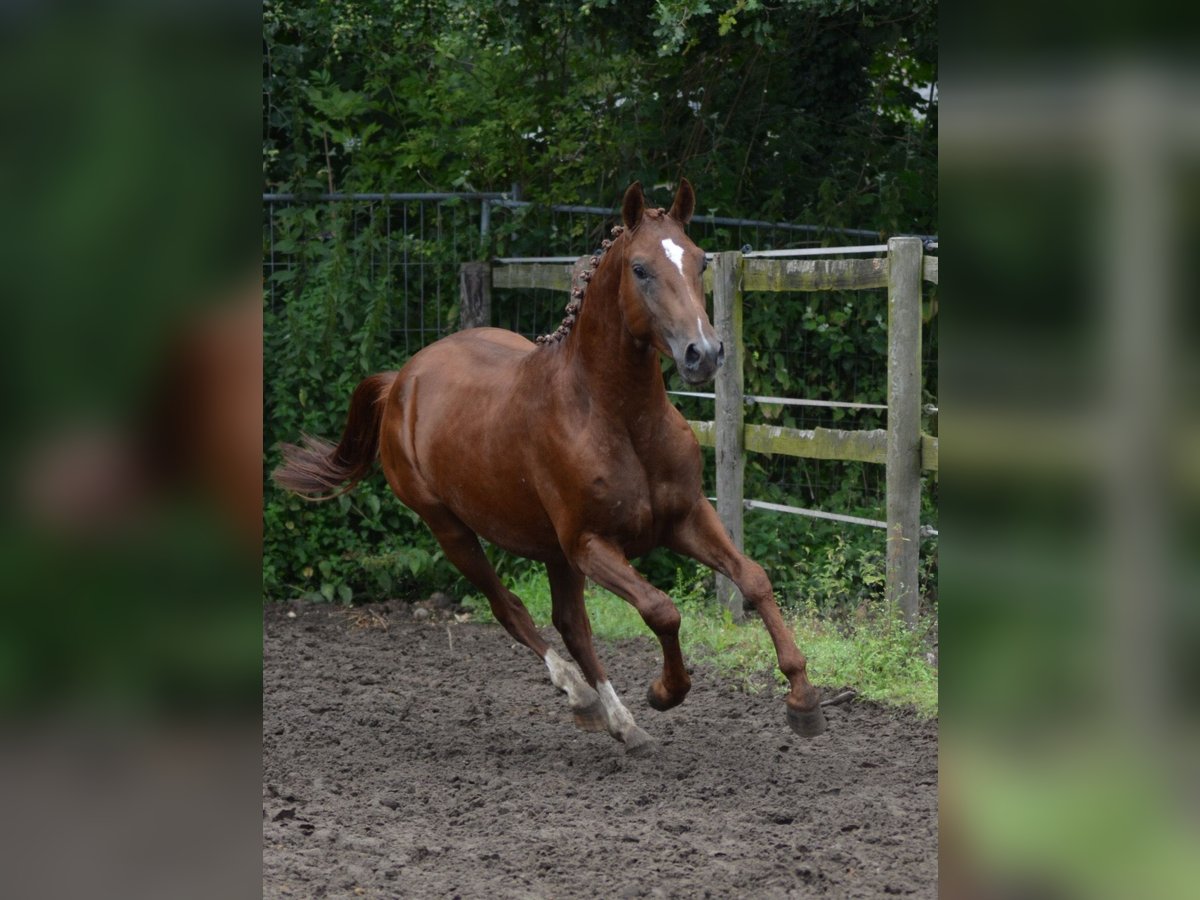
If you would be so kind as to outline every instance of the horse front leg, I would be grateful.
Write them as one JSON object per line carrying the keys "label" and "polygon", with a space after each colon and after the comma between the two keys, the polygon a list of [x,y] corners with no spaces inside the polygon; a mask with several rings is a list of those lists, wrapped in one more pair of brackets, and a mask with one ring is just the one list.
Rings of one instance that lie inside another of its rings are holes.
{"label": "horse front leg", "polygon": [[667,542],[669,547],[704,564],[729,578],[757,610],[774,644],[780,669],[789,681],[790,690],[786,698],[788,724],[798,734],[805,737],[814,737],[826,731],[826,721],[820,705],[820,694],[808,680],[806,658],[798,648],[791,630],[785,622],[775,600],[771,583],[761,566],[741,553],[733,544],[711,503],[702,497],[688,516],[674,531]]}
{"label": "horse front leg", "polygon": [[672,708],[682,702],[692,685],[683,661],[679,641],[680,613],[668,596],[647,582],[633,567],[620,549],[610,542],[596,535],[589,534],[580,537],[573,562],[583,574],[633,605],[659,640],[663,651],[663,669],[661,677],[650,686],[647,696],[650,705],[660,711]]}

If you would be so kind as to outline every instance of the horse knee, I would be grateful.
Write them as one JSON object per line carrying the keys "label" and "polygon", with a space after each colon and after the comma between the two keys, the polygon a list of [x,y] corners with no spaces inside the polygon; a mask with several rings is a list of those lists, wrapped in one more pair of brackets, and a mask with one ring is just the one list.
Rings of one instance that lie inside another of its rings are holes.
{"label": "horse knee", "polygon": [[750,559],[746,559],[743,566],[740,579],[734,579],[745,597],[757,606],[759,602],[773,596],[773,587],[770,580],[762,566]]}
{"label": "horse knee", "polygon": [[649,627],[657,634],[677,634],[680,629],[682,618],[678,609],[668,596],[658,592],[653,597],[652,601],[647,607],[643,617]]}

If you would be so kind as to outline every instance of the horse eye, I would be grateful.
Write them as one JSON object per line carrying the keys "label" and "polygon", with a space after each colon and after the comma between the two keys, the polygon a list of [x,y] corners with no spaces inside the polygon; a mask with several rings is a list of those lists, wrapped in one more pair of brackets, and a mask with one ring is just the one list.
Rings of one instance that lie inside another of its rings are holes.
{"label": "horse eye", "polygon": [[702,261],[700,269],[701,273],[702,273],[707,269],[708,265],[707,256],[702,257]]}
{"label": "horse eye", "polygon": [[647,273],[643,265],[639,263],[635,263],[632,267],[634,274],[639,278],[645,279],[647,277]]}

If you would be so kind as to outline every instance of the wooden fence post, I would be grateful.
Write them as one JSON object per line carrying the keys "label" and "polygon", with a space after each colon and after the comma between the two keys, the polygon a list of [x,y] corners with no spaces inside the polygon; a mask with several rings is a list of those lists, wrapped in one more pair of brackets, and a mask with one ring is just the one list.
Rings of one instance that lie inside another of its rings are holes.
{"label": "wooden fence post", "polygon": [[[741,550],[743,546],[744,459],[744,377],[743,372],[742,253],[735,251],[714,254],[712,279],[714,304],[714,325],[719,339],[724,343],[725,360],[716,377],[715,428],[717,507],[719,515],[733,542]],[[744,620],[743,597],[730,580],[717,575],[717,600],[730,610],[734,622]]]}
{"label": "wooden fence post", "polygon": [[491,297],[492,285],[491,262],[465,262],[460,265],[460,330],[476,327],[485,327],[491,325]]}
{"label": "wooden fence post", "polygon": [[885,594],[889,602],[897,603],[910,627],[916,624],[920,600],[918,583],[921,450],[921,309],[922,243],[917,237],[897,237],[888,240],[888,362],[886,480],[887,545],[885,575]]}

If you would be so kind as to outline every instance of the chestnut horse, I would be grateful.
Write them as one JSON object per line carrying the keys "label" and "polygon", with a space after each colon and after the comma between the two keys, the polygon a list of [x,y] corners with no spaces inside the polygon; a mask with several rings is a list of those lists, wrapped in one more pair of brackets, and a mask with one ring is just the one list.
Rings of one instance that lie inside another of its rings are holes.
{"label": "chestnut horse", "polygon": [[[680,614],[670,598],[639,575],[628,560],[663,545],[728,576],[757,610],[774,643],[780,668],[791,684],[786,700],[788,722],[799,735],[816,736],[826,729],[818,692],[806,677],[806,661],[782,617],[763,569],[736,549],[703,491],[701,452],[690,427],[667,397],[657,354],[670,355],[685,381],[698,385],[713,378],[724,352],[706,313],[702,283],[705,255],[683,233],[696,203],[691,185],[684,179],[669,211],[647,208],[640,183],[633,183],[623,197],[622,219],[576,290],[561,329],[535,344],[509,331],[482,327],[453,334],[420,351],[399,371],[372,375],[357,387],[339,445],[307,437],[303,446],[283,445],[285,462],[273,476],[283,487],[308,496],[326,495],[367,475],[378,455],[393,492],[428,524],[449,560],[487,597],[498,622],[546,663],[552,683],[566,693],[579,728],[607,732],[635,753],[653,744],[615,692],[596,653],[583,598],[588,578],[634,605],[662,645],[663,668],[646,699],[658,711],[681,703],[691,686],[679,646]],[[480,546],[479,536],[512,553],[545,563],[552,594],[552,620],[577,666],[549,648],[519,598],[503,586]]]}

